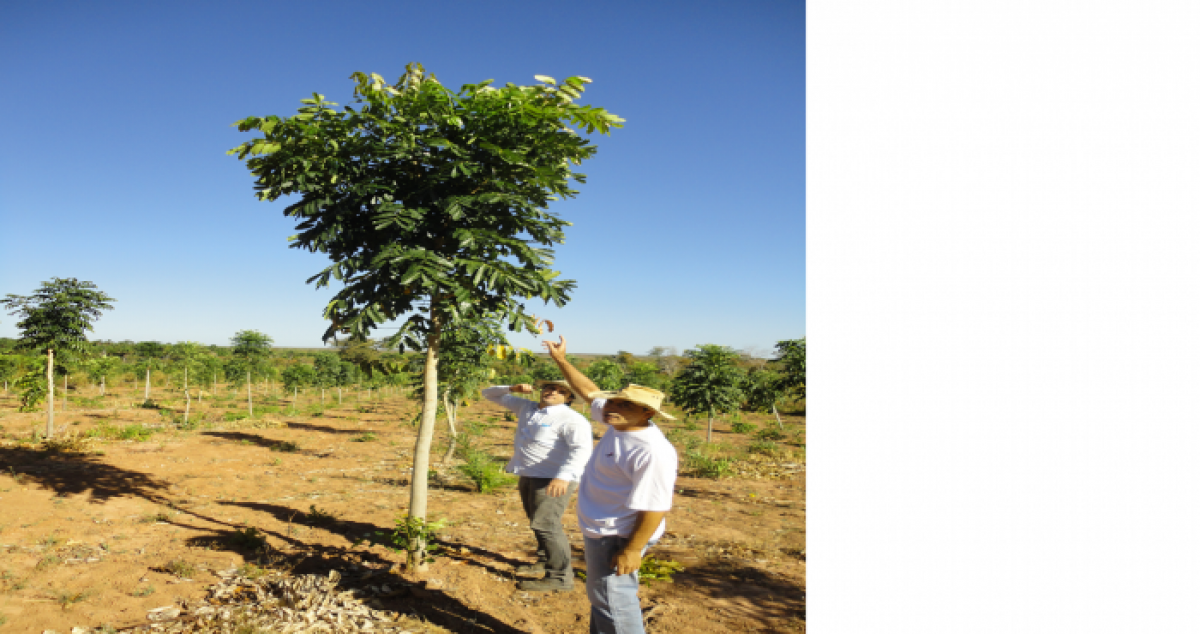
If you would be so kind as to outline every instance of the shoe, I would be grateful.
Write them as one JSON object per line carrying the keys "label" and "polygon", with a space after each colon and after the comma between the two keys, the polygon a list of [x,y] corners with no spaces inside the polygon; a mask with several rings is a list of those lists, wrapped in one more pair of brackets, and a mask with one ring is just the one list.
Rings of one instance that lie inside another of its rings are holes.
{"label": "shoe", "polygon": [[538,563],[522,565],[515,568],[515,573],[524,575],[533,574],[540,574],[545,572],[545,562],[536,562]]}
{"label": "shoe", "polygon": [[519,590],[539,592],[566,591],[573,589],[573,581],[563,580],[564,579],[540,578],[542,579],[523,580],[516,585]]}

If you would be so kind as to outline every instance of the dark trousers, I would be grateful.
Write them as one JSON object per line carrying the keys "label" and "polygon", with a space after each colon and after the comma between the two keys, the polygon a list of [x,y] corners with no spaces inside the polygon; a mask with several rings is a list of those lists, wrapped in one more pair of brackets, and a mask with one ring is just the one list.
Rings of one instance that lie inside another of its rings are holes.
{"label": "dark trousers", "polygon": [[570,557],[571,552],[568,538],[562,526],[562,518],[570,498],[577,490],[577,483],[570,482],[566,493],[557,497],[550,497],[545,491],[552,478],[519,477],[518,488],[523,506],[538,545],[538,560],[545,564],[547,578],[561,579],[569,582],[573,581]]}

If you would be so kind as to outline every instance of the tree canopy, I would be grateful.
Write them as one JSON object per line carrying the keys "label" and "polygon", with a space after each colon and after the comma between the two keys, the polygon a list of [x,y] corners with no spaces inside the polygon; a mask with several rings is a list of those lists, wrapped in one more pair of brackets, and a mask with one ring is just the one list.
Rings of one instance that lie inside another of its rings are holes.
{"label": "tree canopy", "polygon": [[89,351],[86,333],[93,330],[92,322],[99,318],[102,311],[112,309],[115,300],[97,289],[94,283],[73,278],[52,278],[29,296],[9,294],[0,302],[10,313],[21,318],[17,325],[23,332],[16,348],[44,354],[51,349],[61,356],[84,355]]}
{"label": "tree canopy", "polygon": [[430,303],[446,324],[469,314],[499,313],[514,331],[532,325],[521,299],[537,298],[563,306],[576,283],[556,278],[550,246],[564,241],[563,227],[569,224],[548,210],[549,201],[578,194],[568,184],[587,177],[570,169],[596,153],[595,146],[570,127],[606,133],[624,120],[599,108],[576,103],[590,79],[571,76],[561,83],[538,75],[539,85],[494,87],[491,80],[464,86],[454,93],[416,63],[393,86],[375,74],[353,73],[357,108],[346,106],[340,112],[316,92],[293,117],[249,117],[238,122],[239,129],[263,134],[229,151],[246,160],[262,200],[299,196],[283,213],[299,221],[290,246],[328,254],[333,263],[308,280],[322,287],[334,279],[345,284],[328,305],[326,340],[340,332],[364,339],[378,324],[408,315],[389,343],[416,349],[431,324]]}

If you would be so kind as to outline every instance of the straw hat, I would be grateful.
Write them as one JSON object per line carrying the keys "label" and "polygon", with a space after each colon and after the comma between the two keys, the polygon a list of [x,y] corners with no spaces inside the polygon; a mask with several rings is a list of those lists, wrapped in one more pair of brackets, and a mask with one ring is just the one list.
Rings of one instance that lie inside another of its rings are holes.
{"label": "straw hat", "polygon": [[564,380],[540,380],[535,382],[534,387],[539,390],[545,385],[549,384],[559,386],[565,388],[578,399],[578,394],[573,390],[568,382]]}
{"label": "straw hat", "polygon": [[622,400],[634,403],[654,410],[656,416],[668,420],[675,420],[674,417],[662,411],[661,406],[664,396],[663,392],[650,388],[634,384],[630,384],[618,392],[607,392],[603,391],[593,392],[587,396],[591,399]]}

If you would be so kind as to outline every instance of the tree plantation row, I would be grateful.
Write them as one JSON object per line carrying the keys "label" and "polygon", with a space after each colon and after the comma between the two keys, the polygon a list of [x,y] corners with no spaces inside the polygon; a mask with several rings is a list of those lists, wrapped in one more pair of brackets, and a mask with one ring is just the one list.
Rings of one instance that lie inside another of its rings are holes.
{"label": "tree plantation row", "polygon": [[[219,385],[228,390],[244,390],[253,416],[252,385],[261,390],[282,389],[294,399],[309,392],[341,400],[342,390],[352,388],[359,391],[386,388],[418,388],[424,355],[384,351],[378,342],[345,342],[333,351],[275,350],[271,337],[251,330],[235,333],[229,347],[186,343],[93,341],[86,355],[60,355],[54,366],[55,380],[63,392],[55,407],[61,411],[71,409],[69,394],[73,389],[82,405],[94,403],[94,398],[83,395],[80,388],[85,386],[102,398],[109,385],[142,385],[144,402],[157,398],[203,399],[217,393]],[[678,356],[673,348],[655,347],[640,357],[623,351],[615,355],[588,359],[571,358],[603,390],[616,390],[631,383],[662,390],[685,412],[710,416],[735,411],[773,411],[781,405],[798,406],[804,397],[804,339],[777,343],[777,359],[761,359],[717,345],[701,345]],[[20,351],[17,339],[0,339],[0,377],[7,395],[13,389],[22,396],[22,411],[34,411],[44,404],[49,391],[44,373],[45,357]],[[483,371],[475,388],[490,384],[517,384],[560,379],[559,371],[548,359],[530,354],[519,354],[501,359],[488,355],[476,359]],[[451,386],[442,381],[440,400]],[[474,400],[470,394],[462,393],[457,400]]]}

